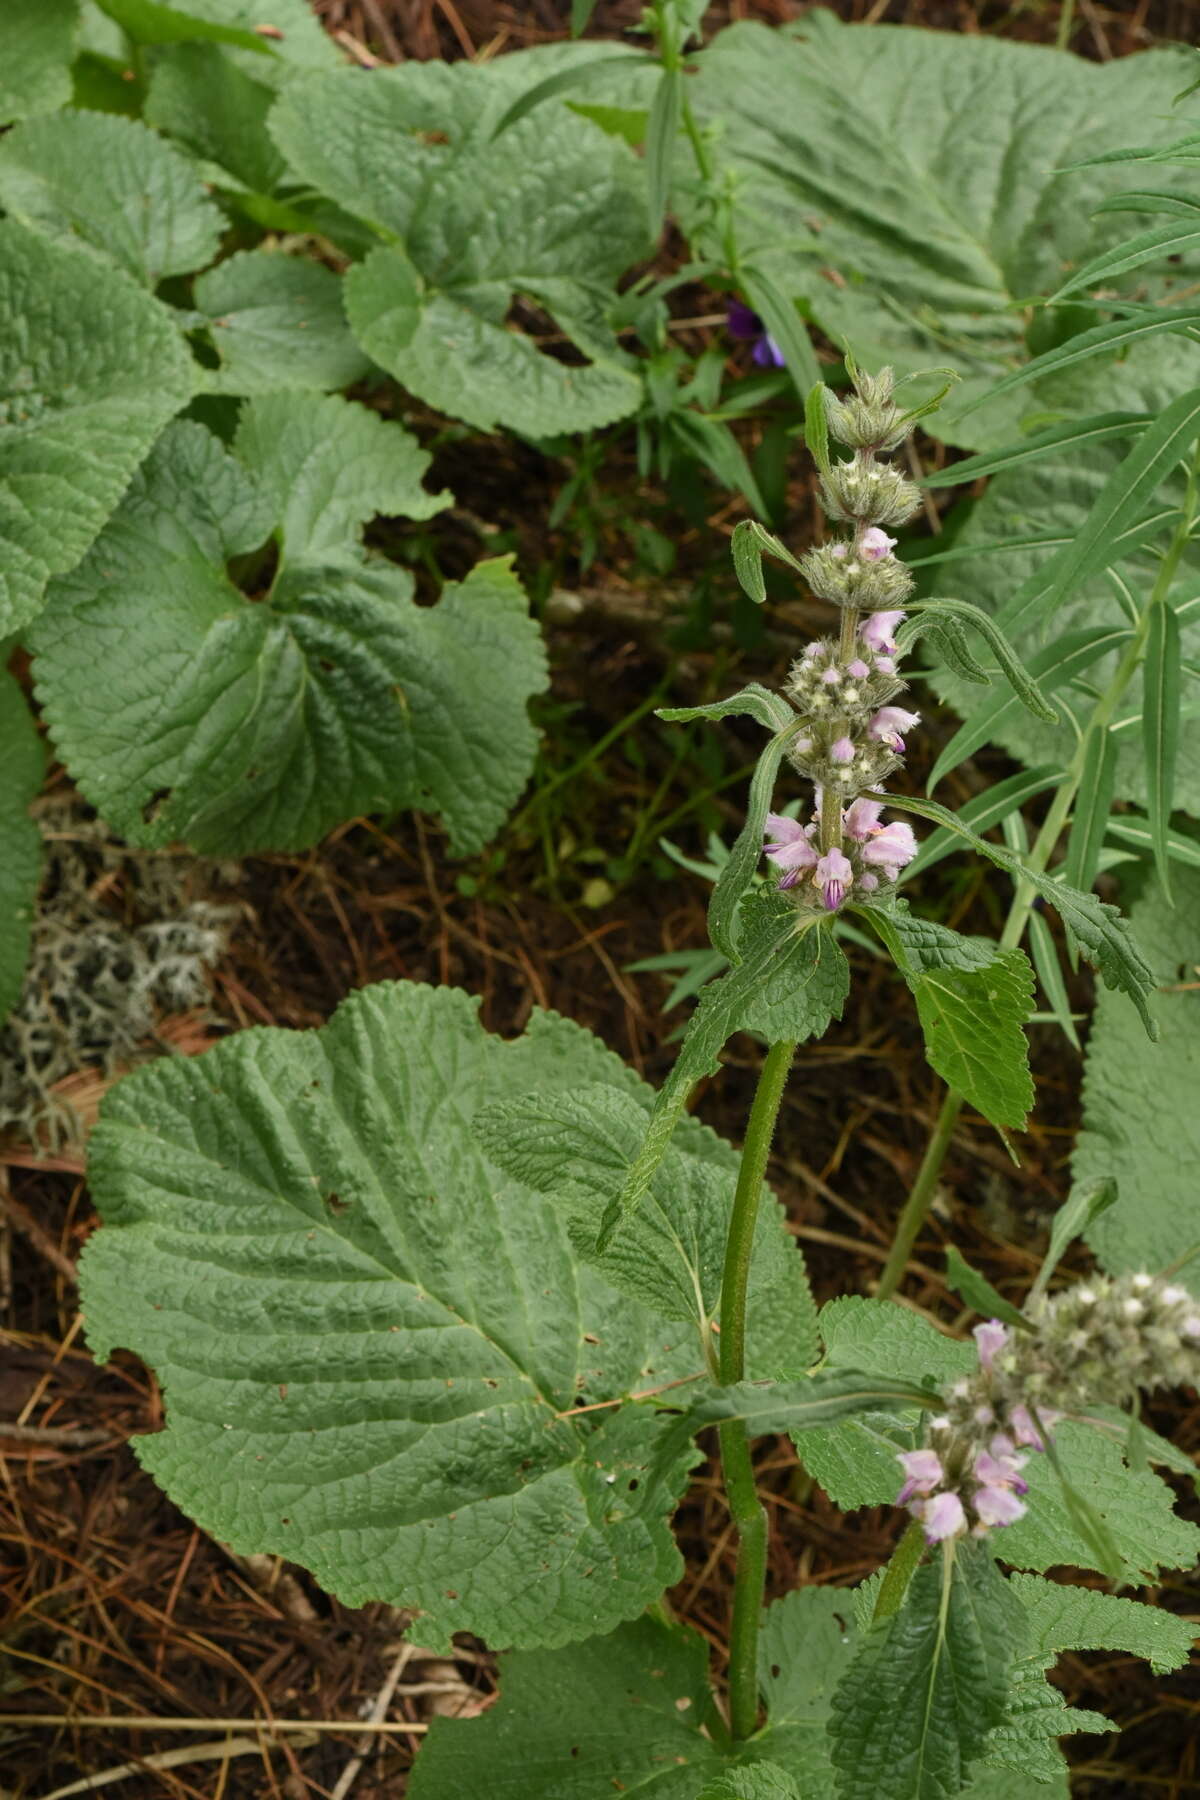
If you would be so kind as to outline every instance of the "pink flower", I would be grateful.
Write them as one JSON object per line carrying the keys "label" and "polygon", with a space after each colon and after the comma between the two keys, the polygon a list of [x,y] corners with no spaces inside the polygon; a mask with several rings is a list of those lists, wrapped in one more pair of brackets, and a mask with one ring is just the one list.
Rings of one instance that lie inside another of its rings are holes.
{"label": "pink flower", "polygon": [[824,647],[820,641],[813,641],[806,646],[801,654],[804,660],[810,660],[820,656]]}
{"label": "pink flower", "polygon": [[854,801],[844,815],[844,828],[855,841],[863,842],[873,835],[877,828],[883,803],[860,797]]}
{"label": "pink flower", "polygon": [[904,1504],[914,1495],[929,1495],[943,1479],[944,1471],[940,1460],[935,1451],[927,1448],[904,1453],[897,1453],[897,1458],[906,1474],[907,1478],[895,1504]]}
{"label": "pink flower", "polygon": [[989,1486],[978,1489],[973,1500],[974,1509],[981,1522],[988,1526],[1002,1526],[1011,1524],[1021,1517],[1026,1510],[1024,1502],[1006,1486]]}
{"label": "pink flower", "polygon": [[856,748],[852,739],[847,736],[841,736],[831,745],[829,754],[833,762],[842,766],[849,765],[854,759]]}
{"label": "pink flower", "polygon": [[1027,1459],[1023,1456],[1007,1455],[997,1457],[984,1450],[977,1455],[975,1463],[975,1472],[981,1481],[992,1487],[1010,1487],[1020,1494],[1028,1492],[1028,1484],[1020,1473]]}
{"label": "pink flower", "polygon": [[896,671],[896,665],[894,660],[891,656],[877,655],[875,661],[876,672],[892,676]]}
{"label": "pink flower", "polygon": [[793,887],[802,877],[803,873],[817,864],[817,852],[810,840],[811,826],[805,827],[798,821],[781,815],[767,814],[766,825],[774,841],[767,841],[764,847],[766,855],[775,867],[784,872],[780,888]]}
{"label": "pink flower", "polygon": [[889,536],[880,527],[869,527],[862,535],[859,545],[860,552],[865,559],[872,562],[880,560],[891,552],[898,540]]}
{"label": "pink flower", "polygon": [[870,673],[869,666],[860,658],[856,658],[847,664],[846,673],[854,679],[859,681],[867,679]]}
{"label": "pink flower", "polygon": [[959,1496],[954,1493],[946,1492],[937,1494],[923,1503],[920,1508],[911,1509],[920,1517],[927,1541],[933,1543],[952,1536],[964,1529],[966,1522],[965,1513]]}
{"label": "pink flower", "polygon": [[840,559],[845,557],[848,551],[848,547],[843,541],[830,546],[830,554],[834,557]]}
{"label": "pink flower", "polygon": [[879,885],[878,877],[868,872],[861,875],[858,880],[858,885],[861,891],[871,892],[875,891]]}
{"label": "pink flower", "polygon": [[821,887],[824,906],[829,911],[838,910],[853,880],[852,868],[844,854],[839,849],[831,849],[816,863],[816,880]]}
{"label": "pink flower", "polygon": [[895,629],[906,616],[904,610],[889,610],[872,613],[860,626],[859,633],[867,647],[878,654],[893,654],[897,647],[894,636]]}
{"label": "pink flower", "polygon": [[978,1348],[981,1367],[986,1370],[991,1370],[996,1355],[1004,1348],[1008,1340],[1008,1330],[1000,1321],[993,1319],[975,1327],[973,1332]]}
{"label": "pink flower", "polygon": [[[1027,1408],[1023,1405],[1017,1405],[1010,1414],[1010,1425],[1017,1444],[1028,1446],[1040,1451],[1045,1450],[1045,1443]],[[1046,1409],[1039,1414],[1041,1421],[1048,1430],[1061,1418],[1062,1413]]]}
{"label": "pink flower", "polygon": [[874,740],[885,744],[899,755],[904,752],[904,741],[901,734],[919,723],[920,715],[895,706],[885,706],[875,713],[868,725],[868,735]]}
{"label": "pink flower", "polygon": [[824,684],[831,686],[839,685],[842,679],[842,673],[837,667],[829,667],[823,671],[821,679]]}
{"label": "pink flower", "polygon": [[882,868],[887,879],[894,881],[902,868],[912,861],[917,853],[917,843],[911,827],[904,821],[893,821],[886,826],[876,830],[864,844],[863,859],[867,864]]}

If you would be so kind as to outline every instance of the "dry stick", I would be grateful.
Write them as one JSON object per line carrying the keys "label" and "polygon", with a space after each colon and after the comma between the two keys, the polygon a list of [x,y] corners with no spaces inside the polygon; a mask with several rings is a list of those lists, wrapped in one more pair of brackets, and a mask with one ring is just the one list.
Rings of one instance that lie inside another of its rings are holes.
{"label": "dry stick", "polygon": [[[368,1722],[373,1725],[382,1722],[388,1710],[403,1671],[414,1654],[415,1646],[410,1642],[403,1642],[400,1646],[391,1669],[372,1706]],[[355,1752],[343,1771],[331,1795],[330,1800],[344,1800],[362,1768],[372,1746],[372,1736],[364,1734],[358,1741]]]}
{"label": "dry stick", "polygon": [[[41,1800],[68,1800],[69,1796],[84,1794],[150,1770],[161,1770],[203,1761],[227,1761],[249,1754],[261,1755],[263,1747],[261,1739],[217,1739],[204,1744],[186,1746],[117,1766],[56,1789]],[[298,1740],[301,1748],[316,1741],[311,1735],[306,1739]],[[213,1722],[205,1720],[206,1727]]]}
{"label": "dry stick", "polygon": [[[0,1713],[0,1727],[52,1727],[72,1730],[92,1728],[102,1729],[159,1730],[186,1732],[220,1729],[257,1732],[268,1740],[279,1733],[402,1734],[426,1732],[430,1727],[425,1723],[384,1721],[378,1722],[333,1720],[230,1718],[193,1718],[178,1716],[130,1715],[73,1715],[65,1713],[17,1713]],[[47,1661],[48,1668],[59,1666]]]}

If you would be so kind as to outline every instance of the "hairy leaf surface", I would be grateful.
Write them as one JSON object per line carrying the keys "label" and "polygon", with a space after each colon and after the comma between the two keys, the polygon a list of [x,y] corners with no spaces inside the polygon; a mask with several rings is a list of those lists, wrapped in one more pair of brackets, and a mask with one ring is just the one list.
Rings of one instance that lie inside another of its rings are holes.
{"label": "hairy leaf surface", "polygon": [[[342,279],[332,271],[309,260],[259,249],[234,255],[195,281],[194,299],[197,309],[209,318],[209,336],[221,363],[207,380],[213,391],[234,394],[259,394],[291,388],[337,390],[362,379],[371,365],[350,334],[342,306]],[[375,434],[378,448],[388,443],[384,429]],[[289,432],[297,422],[290,416],[287,422]]]}
{"label": "hairy leaf surface", "polygon": [[[1120,446],[1102,445],[994,477],[982,498],[972,503],[954,547],[964,553],[976,545],[1049,536],[1063,543],[1073,540],[1120,460]],[[981,721],[987,712],[986,738],[1029,766],[1068,763],[1077,740],[1067,712],[1086,719],[1095,701],[1074,676],[1052,696],[1064,715],[1055,727],[1010,704],[1001,711],[977,689],[943,669],[932,678],[936,689],[966,721]],[[1018,650],[1030,661],[1046,653],[1046,642],[1108,625],[1115,629],[1129,623],[1111,576],[1094,574],[1047,620],[1036,614],[1028,622],[1008,627]],[[1054,568],[1052,550],[1017,547],[1000,554],[975,554],[954,565],[954,582],[978,604],[1003,618],[1015,595],[1048,580]],[[1133,681],[1115,718],[1114,797],[1145,806],[1149,791],[1145,769],[1140,682]],[[1174,804],[1200,814],[1200,717],[1185,706],[1179,727],[1174,786]],[[1154,551],[1166,543],[1172,525],[1165,519],[1147,546],[1122,554],[1116,562],[1124,582],[1139,608],[1150,593],[1159,564]],[[1111,648],[1078,675],[1081,681],[1100,688],[1112,677],[1121,649],[1115,638]],[[1194,545],[1187,550],[1177,578],[1177,594],[1200,591],[1200,553]],[[1182,655],[1194,662],[1200,653],[1200,615],[1180,620]],[[1164,480],[1152,510],[1167,511],[1182,500],[1183,480],[1177,473]],[[1184,677],[1184,701],[1193,683]]]}
{"label": "hairy leaf surface", "polygon": [[[1130,913],[1160,987],[1150,1002],[1161,1033],[1157,1046],[1133,1043],[1140,1032],[1110,995],[1099,994],[1085,1062],[1083,1127],[1077,1139],[1071,1166],[1077,1185],[1111,1177],[1117,1184],[1119,1203],[1091,1222],[1086,1238],[1106,1268],[1115,1271],[1165,1267],[1200,1242],[1200,1193],[1193,1175],[1200,1162],[1200,1112],[1194,1102],[1200,1086],[1200,995],[1193,987],[1200,955],[1200,872],[1176,866],[1173,909],[1152,882]],[[1200,1292],[1200,1265],[1192,1260],[1180,1269],[1178,1281]]]}
{"label": "hairy leaf surface", "polygon": [[11,216],[63,246],[84,245],[153,290],[165,276],[189,273],[210,263],[219,250],[224,222],[189,159],[139,121],[110,114],[72,111],[25,122],[0,140],[0,202]]}
{"label": "hairy leaf surface", "polygon": [[1007,1696],[1009,1672],[1026,1628],[1022,1609],[984,1548],[965,1541],[958,1544],[950,1561],[940,1556],[916,1571],[900,1611],[873,1625],[834,1695],[832,1731],[839,1800],[941,1800],[964,1789],[968,1772],[981,1755],[989,1730],[1001,1721]]}
{"label": "hairy leaf surface", "polygon": [[1035,1100],[1024,1027],[1033,1012],[1033,975],[1024,953],[1017,949],[1003,951],[989,939],[963,937],[948,928],[910,914],[903,901],[890,910],[870,908],[862,910],[888,946],[915,999],[930,1067],[998,1127],[1022,1128]]}
{"label": "hairy leaf surface", "polygon": [[22,629],[36,615],[48,578],[73,569],[105,522],[161,428],[192,394],[192,366],[168,312],[127,277],[77,250],[64,250],[11,220],[0,223],[0,449],[0,636]]}
{"label": "hairy leaf surface", "polygon": [[[234,458],[198,424],[174,425],[138,476],[124,505],[79,571],[59,584],[35,632],[36,681],[57,746],[78,782],[104,816],[131,841],[152,846],[185,838],[199,849],[227,853],[304,846],[347,817],[414,806],[441,814],[462,854],[480,848],[497,829],[528,776],[536,743],[525,702],[545,681],[544,653],[509,557],[482,563],[431,607],[415,605],[408,571],[362,556],[356,526],[379,509],[426,515],[443,502],[419,486],[426,458],[403,430],[344,400],[290,395],[266,396],[245,408]],[[284,562],[266,597],[251,602],[232,585],[224,566],[230,557],[260,547],[275,524]]]}
{"label": "hairy leaf surface", "polygon": [[602,1250],[644,1196],[697,1081],[719,1069],[720,1051],[736,1030],[755,1032],[771,1043],[820,1036],[832,1018],[840,1016],[849,985],[849,967],[843,951],[820,919],[804,919],[778,892],[749,894],[743,903],[745,927],[740,943],[740,961],[729,973],[703,990],[675,1064],[660,1091],[641,1149],[631,1165],[621,1191],[607,1209],[599,1241]]}
{"label": "hairy leaf surface", "polygon": [[[647,1123],[645,1106],[631,1095],[594,1085],[567,1092],[537,1092],[481,1113],[475,1131],[495,1164],[556,1204],[565,1218],[574,1248],[614,1285],[666,1317],[693,1323],[698,1333],[697,1354],[703,1358],[712,1349],[714,1321],[719,1327],[721,1278],[735,1179],[733,1172],[669,1148],[640,1210],[604,1253],[594,1252],[601,1221],[641,1144]],[[805,1276],[803,1260],[784,1226],[778,1202],[764,1189],[758,1214],[748,1302],[748,1374],[752,1377],[808,1369],[818,1354],[815,1306]]]}
{"label": "hairy leaf surface", "polygon": [[[481,1032],[469,996],[399,983],[356,992],[320,1032],[244,1031],[200,1058],[160,1061],[112,1091],[91,1145],[92,1185],[106,1224],[86,1250],[85,1302],[90,1340],[100,1358],[122,1344],[151,1362],[164,1386],[168,1426],[136,1444],[142,1462],[203,1528],[242,1551],[279,1553],[300,1562],[350,1605],[378,1598],[419,1608],[421,1640],[446,1645],[453,1630],[472,1630],[494,1642],[552,1646],[605,1631],[639,1614],[682,1569],[666,1523],[695,1454],[688,1442],[662,1453],[667,1418],[646,1405],[570,1415],[571,1409],[679,1374],[678,1332],[577,1265],[553,1205],[489,1165],[469,1134],[473,1109],[536,1086],[565,1091],[592,1080],[644,1094],[636,1078],[589,1034],[550,1014],[536,1014],[523,1038],[508,1044]],[[720,1160],[732,1154],[697,1126],[693,1142]]]}
{"label": "hairy leaf surface", "polygon": [[4,19],[4,55],[0,67],[0,125],[59,108],[70,100],[72,88],[70,66],[74,56],[79,17],[79,0],[6,0]]}
{"label": "hairy leaf surface", "polygon": [[[1155,410],[1179,391],[1180,348],[1163,338],[1135,347],[1124,364],[1111,355],[962,417],[964,407],[1027,353],[1023,315],[1029,296],[1052,291],[1076,265],[1130,234],[1126,220],[1091,214],[1102,199],[1138,183],[1137,166],[1060,171],[1117,142],[1177,137],[1171,103],[1191,71],[1183,56],[1164,51],[1100,64],[1064,59],[1053,49],[913,28],[847,26],[820,9],[782,32],[746,22],[724,30],[701,56],[694,101],[705,120],[723,120],[713,151],[719,167],[738,178],[739,248],[790,297],[800,298],[835,342],[849,341],[863,367],[892,364],[902,372],[949,364],[964,378],[924,427],[946,440],[980,448],[1010,441],[1024,413]],[[1158,301],[1195,280],[1195,255],[1154,271],[1148,294]],[[1167,180],[1187,193],[1190,176],[1182,171]]]}
{"label": "hairy leaf surface", "polygon": [[[630,149],[555,101],[544,104],[492,140],[504,103],[551,65],[526,54],[489,67],[426,64],[376,72],[367,84],[352,70],[290,88],[272,115],[271,130],[295,172],[372,225],[386,241],[346,277],[349,322],[365,352],[428,403],[485,431],[502,424],[535,437],[595,428],[630,413],[640,401],[641,381],[604,319],[618,279],[649,247],[644,176]],[[509,311],[518,298],[546,311],[587,362],[545,355],[533,334],[507,329]],[[572,56],[592,54],[597,47],[570,46]]]}

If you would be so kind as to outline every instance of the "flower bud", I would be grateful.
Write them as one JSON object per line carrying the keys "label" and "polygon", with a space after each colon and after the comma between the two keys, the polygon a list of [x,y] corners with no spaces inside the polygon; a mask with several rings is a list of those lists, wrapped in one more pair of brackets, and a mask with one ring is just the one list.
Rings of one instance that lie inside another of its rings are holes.
{"label": "flower bud", "polygon": [[851,462],[834,462],[827,475],[822,475],[820,486],[824,507],[832,517],[883,526],[904,523],[918,510],[920,502],[919,492],[914,483],[890,466],[879,466],[873,459],[860,457]]}

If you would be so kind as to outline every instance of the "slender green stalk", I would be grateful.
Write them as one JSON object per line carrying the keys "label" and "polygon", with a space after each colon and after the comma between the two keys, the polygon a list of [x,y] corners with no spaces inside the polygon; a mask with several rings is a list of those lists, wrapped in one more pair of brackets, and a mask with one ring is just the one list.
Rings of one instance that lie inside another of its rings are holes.
{"label": "slender green stalk", "polygon": [[1069,47],[1074,24],[1075,0],[1061,0],[1056,36],[1056,46],[1059,50],[1066,51]]}
{"label": "slender green stalk", "polygon": [[[1153,607],[1168,594],[1190,536],[1200,498],[1200,447],[1191,462],[1182,510],[1135,632],[1094,709],[1026,860],[1028,866],[1039,873],[1046,870],[1068,821],[1086,765],[1089,748],[1097,734],[1106,730],[1142,659]],[[876,1293],[882,1300],[890,1297],[899,1285],[914,1244],[927,1215],[964,1100],[955,1090],[947,1089],[915,1181],[901,1213],[895,1238]],[[1000,940],[1001,950],[1016,948],[1022,940],[1037,891],[1029,882],[1018,882]]]}
{"label": "slender green stalk", "polygon": [[[768,1540],[767,1516],[758,1498],[748,1435],[743,1422],[730,1419],[719,1426],[722,1469],[728,1503],[738,1536],[728,1667],[730,1730],[735,1741],[751,1737],[757,1725],[759,1704],[757,1658],[759,1624],[765,1587]],[[727,1240],[720,1301],[719,1382],[730,1386],[744,1379],[748,1280],[761,1190],[783,1091],[796,1044],[787,1040],[770,1046],[761,1072],[746,1132]]]}

